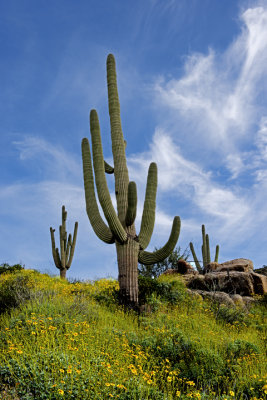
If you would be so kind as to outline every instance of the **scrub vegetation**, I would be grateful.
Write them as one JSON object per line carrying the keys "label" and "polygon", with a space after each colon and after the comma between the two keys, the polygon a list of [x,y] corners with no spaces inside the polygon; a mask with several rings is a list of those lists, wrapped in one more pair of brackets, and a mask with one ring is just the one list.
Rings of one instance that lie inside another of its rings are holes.
{"label": "scrub vegetation", "polygon": [[118,399],[122,400],[207,399],[214,400],[265,399],[267,391],[266,334],[266,299],[262,298],[249,309],[229,308],[206,302],[189,296],[180,277],[164,276],[154,279],[140,276],[139,287],[139,298],[142,303],[140,312],[126,310],[118,302],[119,286],[117,280],[103,279],[92,282],[70,282],[34,271],[21,269],[12,273],[4,272],[0,276],[0,398],[5,399],[18,399],[22,400],[39,399],[53,400],[66,399]]}

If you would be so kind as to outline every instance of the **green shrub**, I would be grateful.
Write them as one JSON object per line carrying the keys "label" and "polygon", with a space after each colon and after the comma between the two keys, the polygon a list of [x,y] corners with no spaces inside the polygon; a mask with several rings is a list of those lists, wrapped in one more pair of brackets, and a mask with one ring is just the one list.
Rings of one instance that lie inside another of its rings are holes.
{"label": "green shrub", "polygon": [[111,289],[106,289],[95,294],[93,297],[97,302],[108,307],[111,307],[115,305],[115,306],[121,303],[123,304],[123,302],[120,297],[120,292],[119,290],[114,288],[115,289],[109,290]]}
{"label": "green shrub", "polygon": [[[168,335],[163,334],[158,336],[155,335],[139,339],[133,336],[128,338],[135,346],[138,345],[142,347],[144,351],[154,355],[159,361],[168,360],[169,365],[174,369],[180,371],[180,377],[184,379],[196,382],[199,381],[204,381],[209,382],[210,387],[216,385],[225,372],[225,363],[220,354],[213,350],[203,348],[196,342],[185,336],[183,332],[173,327],[172,332],[168,332]],[[168,375],[168,371],[166,371],[166,376]]]}
{"label": "green shrub", "polygon": [[13,308],[15,308],[23,304],[23,303],[31,298],[31,291],[28,285],[29,280],[28,276],[19,275],[15,275],[13,279],[9,279],[4,281],[0,285],[0,314],[5,312]]}
{"label": "green shrub", "polygon": [[213,303],[210,300],[210,305],[216,319],[225,323],[233,325],[234,324],[245,324],[246,321],[247,323],[247,315],[248,313],[243,308],[235,307],[231,307],[223,304]]}
{"label": "green shrub", "polygon": [[267,306],[267,293],[266,293],[260,298],[259,303],[266,306]]}
{"label": "green shrub", "polygon": [[175,279],[167,281],[162,281],[158,279],[153,279],[149,277],[139,276],[138,280],[139,288],[139,301],[140,305],[148,303],[152,295],[155,295],[163,301],[167,302],[171,304],[175,304],[184,299],[186,294],[184,284],[179,280],[175,280]]}
{"label": "green shrub", "polygon": [[129,392],[124,393],[120,394],[119,400],[140,400],[144,398],[143,396],[145,395],[149,397],[146,397],[151,400],[165,400],[166,398],[166,396],[162,392],[155,388],[150,388],[145,391],[148,392],[144,394],[144,389],[141,391],[139,387],[138,387],[136,388],[135,388]]}
{"label": "green shrub", "polygon": [[253,354],[258,354],[259,350],[256,345],[247,341],[246,341],[238,339],[233,342],[229,344],[228,344],[226,352],[227,352],[227,356],[230,358],[235,359],[247,356]]}
{"label": "green shrub", "polygon": [[16,264],[12,266],[6,263],[4,263],[0,265],[0,275],[4,273],[11,273],[20,271],[24,269],[24,268],[25,267],[20,264]]}

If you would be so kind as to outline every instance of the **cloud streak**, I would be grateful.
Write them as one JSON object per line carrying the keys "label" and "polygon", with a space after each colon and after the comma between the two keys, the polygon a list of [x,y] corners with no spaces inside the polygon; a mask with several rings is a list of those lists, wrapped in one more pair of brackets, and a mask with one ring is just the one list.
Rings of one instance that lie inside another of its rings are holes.
{"label": "cloud streak", "polygon": [[258,101],[259,94],[266,89],[267,85],[266,79],[267,75],[266,65],[267,59],[267,9],[260,7],[247,9],[241,16],[241,33],[224,53],[220,54],[210,49],[207,55],[201,54],[193,54],[188,57],[185,64],[183,77],[176,79],[167,80],[161,77],[155,84],[155,90],[162,104],[178,113],[178,118],[183,118],[191,124],[196,131],[194,139],[198,141],[205,139],[208,147],[225,154],[235,152],[240,140],[249,141],[253,133],[252,128],[254,124],[258,122],[258,118],[261,107]]}
{"label": "cloud streak", "polygon": [[149,152],[131,159],[131,171],[135,179],[141,181],[139,177],[144,176],[150,162],[154,161],[158,164],[159,178],[159,191],[163,192],[163,198],[171,192],[178,198],[182,196],[186,198],[188,202],[193,203],[198,209],[198,210],[209,218],[215,218],[229,228],[235,226],[247,216],[249,212],[249,207],[245,199],[235,193],[228,188],[213,181],[211,171],[204,171],[198,164],[186,159],[182,154],[181,150],[173,141],[171,137],[161,130],[156,130]]}
{"label": "cloud streak", "polygon": [[[246,9],[240,17],[241,31],[229,47],[221,54],[210,48],[207,54],[194,53],[187,57],[183,72],[179,78],[166,78],[162,76],[155,82],[154,89],[157,99],[156,104],[168,111],[166,121],[156,129],[151,149],[151,156],[158,162],[161,180],[160,186],[161,190],[176,193],[177,198],[183,196],[198,210],[199,216],[194,219],[201,224],[206,221],[214,232],[226,243],[227,238],[231,237],[231,246],[228,242],[228,249],[234,244],[248,243],[251,238],[255,241],[259,234],[259,229],[266,234],[267,213],[264,199],[267,195],[267,128],[267,120],[266,111],[263,107],[267,100],[267,6]],[[187,131],[181,136],[177,131],[177,126]]]}

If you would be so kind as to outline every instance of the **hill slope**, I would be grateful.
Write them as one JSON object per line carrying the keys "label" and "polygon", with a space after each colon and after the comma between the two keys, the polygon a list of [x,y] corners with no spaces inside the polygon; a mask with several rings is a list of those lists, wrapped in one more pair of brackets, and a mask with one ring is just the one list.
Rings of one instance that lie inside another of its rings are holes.
{"label": "hill slope", "polygon": [[149,312],[138,315],[133,312],[125,312],[117,303],[118,282],[106,279],[90,283],[69,283],[28,269],[12,274],[0,275],[0,392],[3,399],[85,399],[155,400],[174,399],[264,399],[267,393],[266,376],[266,309],[263,302],[249,310],[235,309],[208,303],[189,297],[179,278],[167,277],[156,280],[140,280],[141,297],[148,305],[144,308]]}

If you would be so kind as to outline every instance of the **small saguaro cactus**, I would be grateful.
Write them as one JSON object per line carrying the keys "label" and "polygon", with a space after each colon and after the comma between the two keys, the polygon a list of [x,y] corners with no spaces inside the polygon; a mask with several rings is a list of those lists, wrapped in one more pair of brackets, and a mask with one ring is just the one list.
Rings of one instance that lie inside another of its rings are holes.
{"label": "small saguaro cactus", "polygon": [[[138,262],[146,265],[162,261],[172,252],[177,242],[180,231],[180,219],[177,215],[173,221],[172,230],[168,241],[163,247],[153,253],[145,251],[150,241],[154,227],[157,183],[157,164],[151,163],[149,167],[141,226],[139,235],[136,234],[135,223],[137,204],[137,191],[135,182],[129,180],[125,151],[125,143],[121,126],[119,97],[118,96],[115,59],[111,53],[107,58],[107,77],[109,110],[114,167],[109,166],[104,160],[102,146],[98,116],[96,110],[90,110],[90,129],[91,133],[93,166],[92,167],[90,146],[87,138],[82,139],[82,151],[86,209],[92,227],[97,236],[106,243],[115,243],[116,248],[119,274],[118,278],[122,299],[126,304],[136,306],[138,302]],[[114,174],[115,184],[115,191],[117,206],[117,214],[113,206],[107,184],[105,173]],[[107,225],[101,217],[96,199],[94,184],[94,177],[100,204],[103,210]]]}
{"label": "small saguaro cactus", "polygon": [[70,268],[72,261],[74,253],[76,241],[78,225],[78,222],[75,222],[74,232],[73,235],[73,239],[70,233],[67,240],[66,224],[67,214],[65,210],[65,206],[63,204],[62,209],[62,224],[59,228],[60,244],[60,255],[58,248],[55,247],[55,239],[54,234],[55,230],[51,227],[50,228],[52,249],[53,258],[56,266],[60,271],[60,276],[62,279],[66,279],[66,271]]}
{"label": "small saguaro cactus", "polygon": [[[203,267],[201,267],[200,263],[196,255],[193,244],[194,243],[190,242],[190,247],[192,255],[194,259],[195,264],[198,271],[198,272],[203,273],[206,266],[208,264],[211,262],[210,251],[209,240],[209,236],[205,232],[205,226],[203,223],[202,228],[202,249]],[[214,262],[218,262],[219,252],[219,245],[217,245],[216,248]]]}

